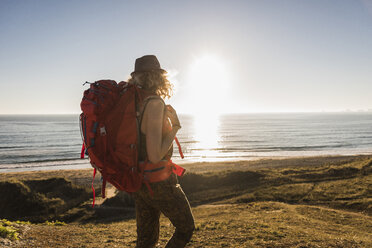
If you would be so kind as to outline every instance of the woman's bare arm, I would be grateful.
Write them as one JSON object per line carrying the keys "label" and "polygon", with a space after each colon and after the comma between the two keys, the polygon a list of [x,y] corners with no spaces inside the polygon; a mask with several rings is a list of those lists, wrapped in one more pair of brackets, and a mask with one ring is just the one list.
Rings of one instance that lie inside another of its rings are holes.
{"label": "woman's bare arm", "polygon": [[155,164],[159,162],[166,154],[171,146],[179,127],[175,127],[163,137],[162,129],[164,118],[164,103],[160,100],[150,100],[147,105],[145,110],[144,117],[144,129],[146,136],[146,145],[148,158],[150,162]]}

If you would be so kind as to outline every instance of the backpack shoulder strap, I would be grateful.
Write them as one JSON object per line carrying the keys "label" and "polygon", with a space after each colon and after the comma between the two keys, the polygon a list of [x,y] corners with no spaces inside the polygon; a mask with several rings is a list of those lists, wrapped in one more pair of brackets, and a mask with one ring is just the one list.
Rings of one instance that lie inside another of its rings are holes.
{"label": "backpack shoulder strap", "polygon": [[164,104],[165,107],[165,103],[164,100],[159,96],[155,95],[151,95],[147,97],[143,100],[141,109],[140,110],[140,114],[139,125],[141,126],[139,126],[141,129],[143,117],[147,104],[152,100],[156,99],[160,99]]}

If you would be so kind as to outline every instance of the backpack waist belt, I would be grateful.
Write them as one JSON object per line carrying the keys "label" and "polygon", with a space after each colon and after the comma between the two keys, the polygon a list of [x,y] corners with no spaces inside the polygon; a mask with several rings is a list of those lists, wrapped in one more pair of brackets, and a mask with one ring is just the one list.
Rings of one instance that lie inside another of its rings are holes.
{"label": "backpack waist belt", "polygon": [[172,160],[162,160],[156,164],[153,164],[149,162],[141,162],[139,165],[141,169],[143,172],[145,182],[147,182],[151,183],[163,181],[169,178],[171,175],[173,173],[179,176],[183,176],[184,172],[185,174],[185,169],[178,165],[172,162]]}

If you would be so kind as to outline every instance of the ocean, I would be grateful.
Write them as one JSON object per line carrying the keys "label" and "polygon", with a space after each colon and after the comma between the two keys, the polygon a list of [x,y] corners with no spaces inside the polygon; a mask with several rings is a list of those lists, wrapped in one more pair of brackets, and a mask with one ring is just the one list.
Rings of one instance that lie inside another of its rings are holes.
{"label": "ocean", "polygon": [[[200,118],[189,115],[180,115],[182,128],[177,135],[182,147],[185,157],[184,161],[180,158],[177,147],[175,145],[173,161],[177,163],[242,160],[249,160],[261,158],[330,155],[345,155],[372,154],[372,113],[285,113],[265,114],[234,114],[217,117]],[[80,159],[80,154],[82,142],[80,132],[78,115],[0,115],[0,172],[56,169],[91,168],[88,159]]]}

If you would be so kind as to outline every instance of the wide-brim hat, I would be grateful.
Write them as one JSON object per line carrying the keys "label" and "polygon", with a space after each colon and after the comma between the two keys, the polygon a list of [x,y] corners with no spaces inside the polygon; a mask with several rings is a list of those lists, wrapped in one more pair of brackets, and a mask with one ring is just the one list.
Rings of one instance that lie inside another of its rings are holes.
{"label": "wide-brim hat", "polygon": [[158,60],[156,56],[154,55],[146,55],[136,59],[135,63],[135,67],[133,72],[130,74],[132,75],[138,72],[159,71],[160,71],[164,73],[168,73],[163,69],[162,69]]}

